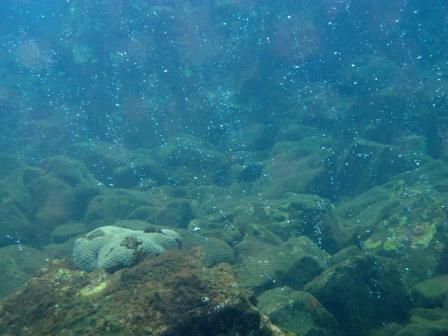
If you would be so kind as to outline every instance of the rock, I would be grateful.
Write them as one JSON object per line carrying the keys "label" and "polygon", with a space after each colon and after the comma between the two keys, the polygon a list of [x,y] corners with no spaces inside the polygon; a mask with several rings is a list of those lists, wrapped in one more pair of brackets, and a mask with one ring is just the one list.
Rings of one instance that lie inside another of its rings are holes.
{"label": "rock", "polygon": [[146,193],[138,191],[125,189],[105,189],[101,194],[93,198],[89,204],[85,216],[85,222],[89,224],[96,221],[100,221],[101,225],[109,225],[118,219],[124,219],[135,210],[143,206],[147,207],[152,205]]}
{"label": "rock", "polygon": [[357,195],[373,187],[386,183],[390,177],[402,172],[416,168],[416,159],[415,155],[404,155],[402,148],[397,146],[387,145],[363,139],[357,139],[340,159],[333,161],[336,166],[328,169],[329,173],[328,181],[336,181],[331,185],[333,189],[329,192],[334,196],[335,194],[352,195]]}
{"label": "rock", "polygon": [[227,142],[226,146],[231,149],[233,153],[241,154],[242,152],[246,152],[263,151],[269,149],[273,144],[274,138],[276,131],[274,127],[261,124],[252,124],[254,125],[247,126],[241,129],[234,132],[227,138]]}
{"label": "rock", "polygon": [[5,246],[10,244],[14,244],[18,241],[29,241],[33,237],[36,232],[36,228],[34,228],[28,218],[21,212],[13,201],[7,198],[2,198],[0,201],[0,247]]}
{"label": "rock", "polygon": [[360,245],[365,252],[395,259],[402,277],[409,286],[426,279],[439,272],[443,272],[443,261],[447,254],[448,238],[448,227],[446,223],[447,213],[445,207],[446,196],[436,191],[427,193],[429,180],[419,182],[417,176],[421,176],[422,171],[408,174],[399,175],[390,182],[379,187],[373,188],[351,200],[340,204],[335,212],[345,221],[345,235],[352,237],[351,242]]}
{"label": "rock", "polygon": [[448,299],[448,274],[439,275],[427,280],[420,282],[413,286],[411,290],[415,305],[419,307],[428,308],[433,308],[439,306],[443,306],[444,302]]}
{"label": "rock", "polygon": [[446,308],[442,309],[441,308],[433,309],[424,309],[421,308],[412,310],[412,315],[405,327],[401,330],[394,334],[394,336],[440,336],[448,334],[448,312]]}
{"label": "rock", "polygon": [[19,335],[28,336],[40,334],[45,335],[56,335],[66,330],[78,335],[124,335],[181,336],[185,335],[198,336],[220,335],[225,336],[287,336],[258,313],[238,286],[230,266],[220,265],[210,269],[203,266],[199,259],[182,251],[170,251],[157,257],[147,258],[134,267],[123,269],[112,274],[108,274],[101,270],[89,273],[70,269],[62,263],[54,263],[50,270],[29,282],[21,292],[0,303],[0,334],[7,336]]}
{"label": "rock", "polygon": [[41,229],[43,229],[47,232],[50,231],[60,224],[66,223],[77,215],[76,201],[76,197],[73,189],[62,181],[52,176],[46,175],[37,180],[30,187],[32,195],[36,198],[39,203],[39,207],[35,215]]}
{"label": "rock", "polygon": [[86,209],[87,204],[98,191],[96,182],[83,165],[79,162],[63,156],[55,156],[47,159],[41,163],[41,168],[23,166],[13,171],[1,182],[7,193],[0,199],[0,208],[4,209],[5,213],[0,220],[9,221],[0,227],[5,228],[14,223],[15,230],[8,230],[2,237],[10,235],[25,243],[32,244],[46,242],[52,231],[58,226],[82,218]]}
{"label": "rock", "polygon": [[195,232],[200,232],[203,236],[207,237],[211,237],[223,240],[230,245],[234,245],[236,242],[240,241],[243,237],[241,232],[233,223],[231,217],[218,213],[215,214],[207,215],[196,218],[190,221],[188,225],[188,230]]}
{"label": "rock", "polygon": [[27,246],[10,245],[6,247],[0,248],[0,298],[12,293],[38,272],[40,268],[45,267],[48,263],[48,259],[46,255],[40,251]]}
{"label": "rock", "polygon": [[166,250],[179,248],[180,244],[180,235],[172,230],[162,229],[152,232],[136,231],[113,226],[104,226],[90,232],[83,237],[77,239],[74,244],[72,257],[75,266],[85,271],[91,271],[96,268],[101,268],[112,272],[124,267],[129,267],[139,262],[142,258],[161,254]]}
{"label": "rock", "polygon": [[399,273],[390,260],[370,255],[356,256],[329,268],[306,285],[304,289],[314,295],[335,317],[348,335],[367,335],[366,330],[376,328],[385,322],[400,321],[406,318],[411,305],[411,299],[408,291],[402,282]]}
{"label": "rock", "polygon": [[73,222],[75,223],[70,223],[57,226],[53,231],[52,230],[51,237],[53,242],[59,244],[64,242],[71,238],[75,237],[84,233],[88,230],[85,224],[77,222]]}
{"label": "rock", "polygon": [[177,136],[170,138],[167,142],[151,151],[151,157],[159,163],[163,169],[167,171],[168,179],[168,183],[184,185],[185,184],[197,185],[204,184],[220,184],[224,182],[227,172],[229,164],[228,160],[224,154],[205,141],[192,135],[184,134],[178,134]]}
{"label": "rock", "polygon": [[259,164],[250,164],[246,166],[243,166],[237,178],[238,181],[243,182],[252,182],[259,178],[261,175],[263,171],[263,166]]}
{"label": "rock", "polygon": [[332,336],[343,335],[335,319],[320,303],[315,297],[308,293],[300,291],[295,291],[288,287],[279,287],[264,292],[257,297],[257,307],[260,312],[268,316],[272,322],[283,329],[296,335],[305,336]]}
{"label": "rock", "polygon": [[370,332],[369,336],[390,336],[394,335],[403,329],[403,328],[400,324],[393,322],[391,322],[379,328],[370,330]]}
{"label": "rock", "polygon": [[163,225],[180,228],[186,228],[191,220],[195,217],[193,213],[189,202],[184,200],[174,201],[170,202],[162,209],[148,218],[147,220],[156,224]]}
{"label": "rock", "polygon": [[206,237],[202,236],[198,233],[187,232],[187,233],[182,234],[182,242],[185,249],[199,248],[199,253],[201,257],[204,264],[208,267],[216,265],[220,263],[224,263],[233,264],[235,261],[235,254],[232,248],[227,243],[222,240],[216,238],[210,237]]}
{"label": "rock", "polygon": [[301,194],[314,193],[315,183],[325,171],[325,160],[331,156],[327,146],[326,139],[318,138],[306,138],[299,142],[277,142],[272,148],[269,156],[266,160],[261,162],[264,168],[263,173],[254,183],[253,193],[257,193],[268,199],[273,199],[281,197],[285,192],[291,192]]}
{"label": "rock", "polygon": [[23,162],[19,159],[17,155],[11,155],[1,152],[0,155],[0,160],[2,163],[0,169],[0,180],[8,175],[14,170],[20,167],[21,169],[24,165],[24,162]]}
{"label": "rock", "polygon": [[255,255],[249,255],[242,258],[235,266],[236,272],[241,285],[246,288],[250,288],[257,293],[261,292],[268,289],[280,286],[288,286],[297,289],[301,289],[303,285],[319,274],[325,268],[330,257],[327,253],[314,244],[309,238],[303,236],[301,237],[293,238],[279,245],[268,248]]}
{"label": "rock", "polygon": [[289,193],[285,193],[279,200],[271,200],[247,202],[240,202],[240,204],[235,206],[231,215],[233,223],[239,228],[241,232],[245,233],[251,225],[255,225],[260,229],[270,233],[284,240],[299,236],[307,236],[323,249],[330,252],[334,252],[338,250],[341,243],[344,239],[340,237],[340,231],[338,219],[335,215],[333,209],[333,205],[327,200],[315,195]]}
{"label": "rock", "polygon": [[286,134],[282,136],[296,141],[313,135],[317,132],[311,127],[306,127],[303,125],[312,126],[317,128],[324,129],[326,134],[330,130],[343,126],[344,118],[354,101],[354,98],[346,95],[342,95],[329,85],[323,85],[320,83],[314,83],[310,82],[298,88],[297,92],[291,100],[291,107],[286,111],[287,119],[281,130],[286,130]]}
{"label": "rock", "polygon": [[361,254],[363,252],[357,246],[353,245],[350,245],[343,249],[342,249],[335,254],[331,256],[331,265],[335,265],[346,260],[350,258]]}

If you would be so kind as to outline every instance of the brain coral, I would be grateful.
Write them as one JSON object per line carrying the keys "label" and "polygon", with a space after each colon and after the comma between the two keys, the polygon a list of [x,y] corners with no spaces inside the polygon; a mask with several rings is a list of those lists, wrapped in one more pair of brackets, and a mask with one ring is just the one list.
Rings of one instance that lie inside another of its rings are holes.
{"label": "brain coral", "polygon": [[112,226],[103,226],[88,233],[83,237],[77,239],[74,244],[72,256],[75,266],[85,271],[90,271],[96,268],[102,268],[112,272],[122,268],[131,266],[137,263],[145,256],[152,256],[161,254],[166,250],[179,248],[181,239],[177,232],[166,229],[161,229],[156,232],[148,232],[138,231]]}

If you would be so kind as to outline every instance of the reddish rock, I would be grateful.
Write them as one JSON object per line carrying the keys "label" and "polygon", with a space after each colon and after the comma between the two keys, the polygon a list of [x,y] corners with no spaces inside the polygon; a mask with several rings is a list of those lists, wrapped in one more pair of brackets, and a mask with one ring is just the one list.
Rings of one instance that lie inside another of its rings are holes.
{"label": "reddish rock", "polygon": [[134,267],[118,271],[113,274],[97,271],[89,273],[72,269],[61,261],[38,277],[34,278],[17,294],[0,302],[0,334],[5,336],[16,335],[150,335],[154,336],[201,335],[238,335],[245,336],[284,335],[254,308],[238,285],[230,266],[224,263],[211,268],[206,268],[195,255],[186,255],[184,251],[172,251],[156,257],[146,259]]}

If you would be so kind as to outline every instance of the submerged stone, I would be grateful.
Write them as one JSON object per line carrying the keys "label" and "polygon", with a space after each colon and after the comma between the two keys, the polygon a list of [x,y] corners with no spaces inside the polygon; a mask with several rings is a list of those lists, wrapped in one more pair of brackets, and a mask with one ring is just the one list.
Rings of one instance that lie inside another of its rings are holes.
{"label": "submerged stone", "polygon": [[439,275],[427,280],[421,282],[416,284],[412,289],[412,295],[416,306],[427,308],[431,308],[439,306],[443,306],[444,302],[448,302],[448,273],[443,275]]}
{"label": "submerged stone", "polygon": [[335,336],[342,335],[342,331],[339,327],[335,319],[322,305],[314,296],[308,293],[300,291],[295,291],[288,287],[280,287],[264,292],[257,297],[257,307],[260,311],[268,316],[272,322],[284,329],[300,336]]}
{"label": "submerged stone", "polygon": [[326,252],[322,250],[307,237],[303,236],[302,237],[292,238],[286,242],[273,247],[267,248],[254,255],[249,255],[241,259],[236,265],[236,272],[240,282],[243,287],[250,288],[257,293],[276,287],[285,285],[296,289],[300,289],[309,281],[314,277],[320,274],[326,267],[330,257]]}
{"label": "submerged stone", "polygon": [[335,317],[348,335],[358,336],[367,335],[367,329],[376,328],[387,322],[404,320],[407,316],[408,312],[411,307],[411,298],[409,292],[401,280],[399,273],[390,260],[370,255],[362,255],[353,257],[327,269],[320,275],[307,284],[304,289],[314,295]]}
{"label": "submerged stone", "polygon": [[281,336],[285,334],[258,313],[238,286],[234,275],[230,267],[224,264],[211,268],[206,268],[195,255],[187,255],[182,251],[171,251],[157,257],[147,258],[138,265],[109,274],[101,270],[89,273],[70,269],[62,263],[56,264],[47,272],[29,282],[19,293],[5,300],[0,303],[0,333],[5,336],[58,335],[71,334],[76,335],[133,336],[131,335],[174,336],[208,336],[212,335],[233,336]]}

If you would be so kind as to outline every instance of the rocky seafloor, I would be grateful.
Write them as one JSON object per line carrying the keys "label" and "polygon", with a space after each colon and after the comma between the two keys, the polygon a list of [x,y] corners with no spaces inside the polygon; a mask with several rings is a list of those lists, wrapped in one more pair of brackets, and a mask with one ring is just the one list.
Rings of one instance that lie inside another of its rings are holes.
{"label": "rocky seafloor", "polygon": [[[445,40],[436,28],[445,18],[433,14],[413,37],[409,16],[383,24],[387,40],[404,47],[371,52],[371,45],[383,45],[375,30],[355,35],[358,19],[377,25],[376,17],[366,13],[362,3],[352,3],[352,16],[345,17],[344,6],[327,12],[312,2],[285,1],[262,5],[249,1],[218,1],[213,6],[184,2],[151,6],[147,1],[135,1],[128,18],[139,13],[151,13],[148,33],[145,20],[122,20],[120,25],[111,24],[116,17],[126,17],[126,9],[106,8],[102,16],[87,16],[97,9],[93,2],[72,1],[59,30],[39,31],[46,38],[25,40],[21,49],[34,51],[47,43],[62,55],[59,59],[43,52],[16,59],[5,52],[0,58],[0,334],[10,336],[45,335],[198,335],[244,336],[257,335],[344,336],[448,336],[448,134],[447,63],[443,56]],[[291,46],[289,36],[304,29],[314,37]],[[122,26],[142,31],[130,42],[120,30]],[[299,19],[293,27],[282,25],[291,12]],[[15,34],[0,38],[12,51]],[[445,13],[436,5],[423,4],[427,12]],[[319,21],[321,11],[330,15],[332,25]],[[116,104],[114,85],[126,89]],[[380,0],[370,3],[370,11],[382,8]],[[345,23],[352,31],[348,36],[343,29],[331,34]],[[207,23],[208,41],[198,27]],[[167,46],[160,29],[174,42]],[[401,23],[409,34],[396,34]],[[273,30],[272,43],[262,34]],[[332,37],[313,45],[320,35]],[[141,64],[136,71],[128,64]],[[367,44],[366,50],[352,50]],[[278,16],[272,18],[272,5]]]}
{"label": "rocky seafloor", "polygon": [[[74,334],[111,335],[268,335],[282,332],[277,327],[294,335],[441,335],[448,333],[447,292],[448,229],[445,202],[448,191],[448,167],[444,159],[436,159],[422,151],[415,154],[415,141],[424,146],[424,138],[412,134],[393,145],[361,139],[339,144],[347,149],[336,151],[335,139],[316,128],[292,119],[278,126],[273,136],[261,123],[240,131],[247,147],[229,153],[195,136],[180,133],[160,146],[133,150],[99,141],[80,142],[63,148],[59,154],[31,164],[6,153],[2,154],[0,220],[1,305],[0,330],[3,335]],[[109,225],[150,232],[163,229],[175,230],[182,238],[182,249],[156,257],[148,256],[129,268],[106,272],[100,269],[88,273],[77,269],[71,260],[74,241],[93,229]],[[336,187],[328,177],[331,172],[337,182]],[[255,144],[266,143],[260,150]]]}

